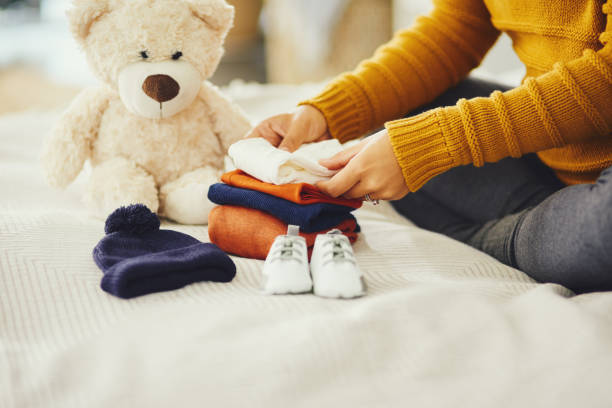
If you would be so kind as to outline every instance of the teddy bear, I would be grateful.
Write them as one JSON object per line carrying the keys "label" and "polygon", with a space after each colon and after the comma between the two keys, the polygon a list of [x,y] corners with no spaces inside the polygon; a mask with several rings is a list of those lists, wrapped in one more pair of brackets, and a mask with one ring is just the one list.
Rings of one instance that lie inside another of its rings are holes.
{"label": "teddy bear", "polygon": [[207,81],[215,71],[223,54],[223,42],[233,23],[234,9],[223,0],[74,0],[68,16],[72,32],[85,54],[91,68],[103,85],[85,90],[74,100],[52,131],[43,150],[42,163],[49,184],[59,188],[67,187],[79,174],[89,159],[91,172],[83,200],[94,215],[104,218],[119,207],[139,203],[167,218],[183,224],[206,224],[208,215],[213,206],[206,197],[209,186],[217,181],[224,166],[224,158],[228,147],[247,133],[251,125],[239,107],[224,97],[216,87]]}

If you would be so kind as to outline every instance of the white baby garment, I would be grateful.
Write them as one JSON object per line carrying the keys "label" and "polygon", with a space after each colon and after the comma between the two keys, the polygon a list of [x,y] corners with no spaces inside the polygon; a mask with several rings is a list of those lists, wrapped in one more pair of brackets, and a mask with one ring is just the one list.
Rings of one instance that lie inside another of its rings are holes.
{"label": "white baby garment", "polygon": [[280,185],[291,183],[308,183],[313,184],[317,182],[327,180],[337,173],[322,166],[317,162],[322,159],[329,158],[344,149],[337,139],[326,140],[322,142],[305,144],[292,153],[273,147],[269,142],[262,138],[251,138],[242,140],[230,146],[228,153],[236,168],[264,182]]}

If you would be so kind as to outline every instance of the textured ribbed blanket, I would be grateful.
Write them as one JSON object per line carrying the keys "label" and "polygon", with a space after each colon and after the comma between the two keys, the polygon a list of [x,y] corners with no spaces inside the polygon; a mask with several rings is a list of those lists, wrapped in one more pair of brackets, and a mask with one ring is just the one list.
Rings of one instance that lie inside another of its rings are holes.
{"label": "textured ribbed blanket", "polygon": [[[555,285],[538,285],[521,272],[502,265],[488,256],[442,236],[415,228],[385,204],[375,207],[367,205],[355,212],[363,233],[353,248],[368,285],[368,295],[351,301],[321,299],[311,295],[287,296],[264,296],[259,293],[262,262],[233,257],[238,274],[232,283],[197,283],[173,292],[154,294],[127,301],[106,294],[99,287],[102,274],[92,261],[91,250],[104,234],[103,221],[87,217],[79,200],[84,178],[65,192],[55,192],[44,185],[36,160],[42,136],[49,129],[57,114],[31,113],[0,118],[0,407],[267,407],[596,407],[612,407],[608,384],[612,361],[612,294],[600,293],[573,297],[570,291]],[[267,88],[246,88],[242,104],[248,110],[270,99]],[[207,242],[207,228],[165,224],[161,227],[179,230]],[[276,112],[290,107],[271,104]],[[294,89],[295,100],[306,96]]]}

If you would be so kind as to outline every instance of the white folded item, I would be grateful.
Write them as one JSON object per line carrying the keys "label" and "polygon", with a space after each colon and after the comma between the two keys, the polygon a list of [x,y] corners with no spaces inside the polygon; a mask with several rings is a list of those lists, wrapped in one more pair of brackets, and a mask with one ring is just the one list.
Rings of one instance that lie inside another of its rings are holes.
{"label": "white folded item", "polygon": [[290,224],[287,235],[281,235],[276,238],[269,252],[263,267],[263,275],[262,292],[266,294],[290,294],[310,292],[312,289],[312,282],[309,269],[307,247],[305,239],[298,235],[299,227]]}
{"label": "white folded item", "polygon": [[305,144],[292,153],[273,147],[269,142],[262,138],[251,138],[242,140],[230,146],[228,154],[237,168],[258,179],[265,182],[280,185],[291,183],[308,183],[313,184],[317,182],[327,180],[337,173],[322,166],[318,162],[319,160],[329,158],[344,149],[337,139],[326,140],[322,142]]}
{"label": "white folded item", "polygon": [[366,290],[363,275],[357,263],[350,243],[347,237],[341,234],[340,230],[335,230],[317,236],[312,253],[310,265],[315,295],[330,298],[352,298],[363,296]]}

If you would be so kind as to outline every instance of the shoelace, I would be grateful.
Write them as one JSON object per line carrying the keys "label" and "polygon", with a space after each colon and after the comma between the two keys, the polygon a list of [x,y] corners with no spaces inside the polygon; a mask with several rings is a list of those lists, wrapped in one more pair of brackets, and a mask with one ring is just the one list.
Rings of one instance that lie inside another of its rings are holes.
{"label": "shoelace", "polygon": [[348,262],[353,264],[357,264],[352,251],[346,239],[342,236],[334,236],[329,238],[329,240],[323,244],[323,248],[330,246],[332,247],[323,253],[323,260],[324,258],[323,266],[332,263]]}
{"label": "shoelace", "polygon": [[275,243],[272,249],[271,257],[270,262],[293,260],[302,263],[303,252],[299,249],[301,246],[301,242],[299,239],[288,236],[284,236],[281,243]]}

